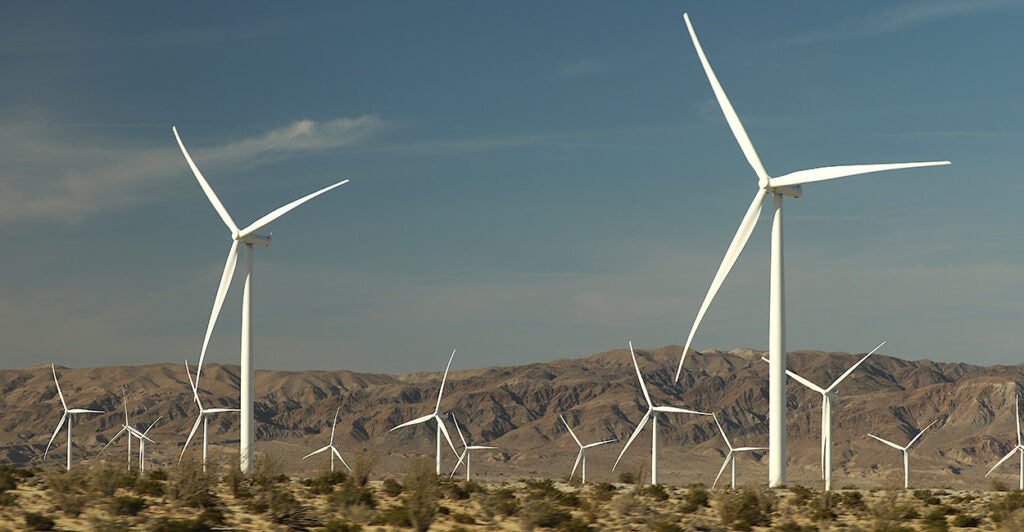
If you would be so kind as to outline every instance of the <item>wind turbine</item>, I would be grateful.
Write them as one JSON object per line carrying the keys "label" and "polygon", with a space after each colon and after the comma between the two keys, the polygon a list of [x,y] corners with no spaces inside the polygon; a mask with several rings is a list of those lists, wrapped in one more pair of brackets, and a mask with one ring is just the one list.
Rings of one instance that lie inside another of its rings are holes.
{"label": "wind turbine", "polygon": [[208,420],[209,416],[220,413],[231,412],[239,412],[241,409],[225,408],[204,408],[198,395],[198,386],[197,381],[193,381],[186,359],[185,363],[186,371],[193,394],[194,400],[199,409],[199,414],[182,450],[179,460],[179,464],[201,422],[203,426],[203,458],[202,463],[204,473],[206,470],[206,465],[208,453]]}
{"label": "wind turbine", "polygon": [[582,476],[582,483],[586,484],[586,454],[589,449],[602,445],[619,441],[616,439],[605,440],[583,445],[565,419],[561,414],[559,417],[580,449],[575,461],[569,478],[572,479],[578,466],[582,465],[581,478]]}
{"label": "wind turbine", "polygon": [[718,481],[728,465],[731,463],[731,488],[735,490],[736,484],[736,470],[735,466],[736,454],[740,452],[749,452],[769,449],[765,447],[740,447],[734,448],[728,438],[716,415],[713,416],[722,436],[728,447],[729,451],[725,458],[718,474],[713,484],[712,489],[714,489]]}
{"label": "wind turbine", "polygon": [[786,482],[785,388],[786,376],[783,253],[783,197],[801,197],[803,184],[881,171],[951,164],[947,161],[833,166],[802,170],[773,178],[766,171],[743,126],[711,67],[699,42],[688,15],[684,13],[684,19],[700,61],[727,122],[745,157],[758,177],[758,190],[727,250],[695,319],[681,356],[675,380],[678,382],[686,356],[696,332],[708,308],[747,242],[759,218],[766,199],[772,196],[772,219],[770,283],[769,336],[769,487],[778,487]]}
{"label": "wind turbine", "polygon": [[351,467],[345,462],[337,448],[333,444],[337,419],[340,412],[340,406],[336,411],[336,413],[332,426],[331,436],[329,444],[304,456],[303,460],[312,456],[328,450],[331,458],[330,465],[330,471],[334,472],[334,461],[335,455],[351,473]]}
{"label": "wind turbine", "polygon": [[985,475],[987,477],[997,468],[1011,457],[1017,452],[1021,452],[1020,465],[1020,482],[1019,489],[1024,491],[1024,442],[1022,442],[1020,423],[1019,405],[1020,399],[1019,395],[1016,397],[1015,408],[1016,433],[1017,439],[1017,445],[994,465]]}
{"label": "wind turbine", "polygon": [[140,441],[140,469],[142,466],[142,455],[144,447],[141,447],[141,443],[146,440],[152,441],[142,432],[140,432],[131,425],[129,421],[126,393],[123,386],[123,400],[125,419],[121,430],[116,433],[101,450],[99,454],[103,453],[107,447],[114,443],[114,441],[124,433],[128,433],[127,444],[127,470],[130,471],[131,461],[131,438],[136,436]]}
{"label": "wind turbine", "polygon": [[922,436],[924,432],[938,421],[938,418],[919,432],[904,448],[894,443],[871,434],[867,435],[893,448],[901,451],[903,455],[904,471],[905,480],[904,485],[904,489],[908,489],[909,471],[909,464],[908,455],[909,451],[918,439]]}
{"label": "wind turbine", "polygon": [[883,342],[848,369],[827,388],[822,388],[816,385],[792,371],[787,369],[786,374],[812,390],[822,394],[822,419],[821,456],[822,478],[825,484],[825,491],[831,491],[831,448],[832,444],[831,433],[832,400],[838,396],[837,386],[870,356],[883,346],[887,342]]}
{"label": "wind turbine", "polygon": [[464,462],[466,466],[466,480],[470,481],[470,475],[471,451],[476,450],[496,450],[500,448],[493,446],[468,445],[462,433],[456,418],[453,412],[452,417],[453,423],[456,427],[459,436],[463,444],[463,452],[459,455],[457,463],[450,476],[453,477],[459,466]]}
{"label": "wind turbine", "polygon": [[[161,416],[151,423],[147,429],[138,436],[139,440],[139,468],[140,472],[145,472],[145,454],[146,456],[145,446],[146,440],[152,443],[156,443],[148,437],[148,432],[163,418]],[[205,461],[204,466],[205,468]]]}
{"label": "wind turbine", "polygon": [[630,445],[643,429],[649,419],[652,423],[651,481],[652,484],[658,484],[657,453],[657,425],[659,413],[680,413],[710,416],[713,414],[669,406],[657,406],[652,401],[639,368],[631,340],[629,346],[633,362],[648,409],[625,445],[613,467],[613,471]]}
{"label": "wind turbine", "polygon": [[231,233],[232,241],[215,299],[203,344],[197,369],[196,382],[198,386],[202,366],[211,335],[228,290],[236,266],[239,245],[244,243],[246,252],[246,272],[243,290],[241,329],[241,364],[240,468],[244,472],[251,472],[253,467],[254,415],[254,391],[253,386],[255,374],[252,351],[251,316],[252,308],[253,258],[255,245],[267,247],[271,246],[271,237],[255,234],[261,229],[283,215],[311,199],[346,183],[346,179],[289,203],[265,215],[243,229],[239,229],[190,156],[179,136],[175,126],[171,129],[188,164],[208,199]]}
{"label": "wind turbine", "polygon": [[59,422],[52,435],[44,452],[44,461],[48,451],[56,436],[66,421],[67,423],[67,458],[66,469],[70,470],[72,463],[72,417],[76,414],[98,414],[105,413],[104,411],[74,408],[75,409],[69,409],[61,390],[55,371],[55,366],[51,363],[51,369],[64,412]]}
{"label": "wind turbine", "polygon": [[432,419],[436,421],[437,426],[436,445],[436,474],[440,476],[442,460],[441,455],[441,438],[442,434],[449,444],[454,454],[458,455],[447,430],[440,415],[439,410],[447,375],[456,351],[457,350],[453,350],[447,365],[443,376],[435,409],[432,413],[401,424],[391,429],[393,431],[405,427],[427,422]]}

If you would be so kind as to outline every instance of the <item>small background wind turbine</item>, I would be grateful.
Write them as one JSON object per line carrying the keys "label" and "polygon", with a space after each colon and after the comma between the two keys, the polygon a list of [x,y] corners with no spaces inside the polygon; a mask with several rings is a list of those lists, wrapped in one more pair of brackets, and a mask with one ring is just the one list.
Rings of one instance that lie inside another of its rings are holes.
{"label": "small background wind turbine", "polygon": [[146,448],[146,442],[156,443],[147,436],[150,431],[162,418],[162,416],[151,423],[139,436],[139,468],[140,472],[145,472]]}
{"label": "small background wind turbine", "polygon": [[908,457],[909,451],[928,428],[929,428],[939,420],[937,419],[921,430],[904,448],[894,443],[879,437],[872,434],[867,435],[893,448],[901,451],[903,456],[905,482],[904,483],[904,489],[907,489],[909,485],[909,462]]}
{"label": "small background wind turbine", "polygon": [[776,487],[785,483],[786,479],[786,408],[785,377],[786,363],[785,340],[782,207],[784,197],[800,198],[803,184],[881,171],[943,165],[947,165],[950,161],[833,166],[798,171],[774,178],[767,173],[743,126],[711,67],[702,48],[687,14],[684,19],[697,54],[725,118],[745,157],[758,178],[758,190],[728,248],[695,319],[681,356],[676,376],[678,382],[686,356],[696,332],[708,308],[745,246],[759,219],[764,204],[769,195],[773,198],[770,279],[769,347],[769,487]]}
{"label": "small background wind turbine", "polygon": [[437,401],[435,409],[432,413],[401,424],[389,430],[391,431],[426,422],[432,419],[436,421],[437,426],[436,445],[436,474],[440,476],[442,464],[441,449],[441,438],[442,434],[447,441],[453,453],[458,455],[454,445],[440,415],[440,405],[447,376],[456,351],[457,350],[453,350],[445,370],[440,387]]}
{"label": "small background wind turbine", "polygon": [[72,424],[73,416],[77,414],[99,414],[106,413],[103,411],[77,408],[69,409],[61,390],[55,371],[55,366],[51,363],[51,369],[55,383],[63,408],[63,414],[49,441],[44,453],[44,460],[53,441],[65,422],[67,422],[67,450],[66,469],[70,470],[72,463]]}
{"label": "small background wind turbine", "polygon": [[197,382],[193,380],[186,359],[185,363],[186,373],[188,377],[194,400],[199,409],[199,413],[186,441],[179,458],[179,464],[201,422],[203,426],[203,448],[202,463],[203,471],[206,472],[206,467],[208,452],[208,422],[209,416],[220,413],[231,412],[239,412],[241,409],[231,408],[204,408],[198,394]]}
{"label": "small background wind turbine", "polygon": [[351,467],[345,462],[337,448],[333,444],[338,416],[340,412],[340,406],[337,410],[332,424],[331,437],[328,445],[312,452],[304,456],[303,460],[320,453],[329,451],[331,459],[330,462],[330,471],[333,472],[335,468],[334,463],[334,459],[336,456],[346,468],[351,472]]}
{"label": "small background wind turbine", "polygon": [[1019,489],[1024,491],[1024,442],[1022,442],[1019,408],[1020,397],[1017,394],[1015,402],[1015,413],[1016,431],[1017,445],[1008,453],[997,462],[986,474],[986,478],[997,468],[1009,459],[1016,453],[1020,452],[1020,480]]}
{"label": "small background wind turbine", "polygon": [[584,445],[571,428],[565,419],[561,414],[559,417],[580,449],[569,477],[570,482],[578,467],[582,465],[581,477],[582,483],[586,484],[586,455],[588,450],[601,445],[617,442],[617,439],[610,439]]}
{"label": "small background wind turbine", "polygon": [[643,395],[648,406],[648,409],[625,445],[613,466],[613,471],[628,448],[650,419],[652,425],[651,480],[651,484],[658,484],[657,451],[657,422],[659,413],[678,413],[711,416],[711,413],[702,412],[669,406],[656,406],[650,396],[639,368],[631,340],[629,346],[632,359]]}
{"label": "small background wind turbine", "polygon": [[244,243],[246,251],[246,272],[243,290],[241,329],[241,371],[240,468],[243,472],[251,472],[253,467],[254,415],[254,391],[255,369],[252,363],[252,349],[251,318],[254,245],[268,247],[272,244],[270,236],[257,235],[256,232],[288,212],[315,197],[347,183],[346,179],[289,203],[265,215],[243,229],[239,229],[190,156],[179,136],[175,126],[171,129],[188,164],[208,199],[231,233],[232,242],[215,298],[197,368],[196,382],[197,386],[209,341],[235,270],[239,245]]}
{"label": "small background wind turbine", "polygon": [[766,451],[768,447],[733,447],[724,430],[717,416],[713,414],[714,419],[729,450],[717,476],[713,484],[712,489],[714,489],[725,469],[731,462],[731,482],[730,487],[735,490],[736,484],[736,453],[743,452]]}
{"label": "small background wind turbine", "polygon": [[123,386],[123,401],[125,420],[122,427],[108,442],[101,450],[99,454],[101,454],[123,434],[127,434],[127,470],[131,471],[131,439],[134,437],[140,440],[140,470],[143,466],[142,459],[143,448],[141,444],[144,440],[148,440],[152,442],[144,433],[137,430],[130,424],[127,403],[126,392]]}
{"label": "small background wind turbine", "polygon": [[476,450],[496,450],[500,448],[493,446],[469,445],[463,435],[459,426],[458,422],[453,413],[451,417],[461,441],[463,445],[463,451],[459,456],[456,464],[452,471],[450,476],[453,477],[459,466],[464,463],[466,467],[466,480],[469,482],[471,473],[471,451]]}

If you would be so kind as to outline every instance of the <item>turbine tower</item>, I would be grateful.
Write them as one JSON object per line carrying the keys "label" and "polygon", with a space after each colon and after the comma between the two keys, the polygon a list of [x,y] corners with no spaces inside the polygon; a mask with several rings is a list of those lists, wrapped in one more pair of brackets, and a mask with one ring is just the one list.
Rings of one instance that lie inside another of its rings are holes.
{"label": "turbine tower", "polygon": [[175,126],[171,129],[188,164],[208,199],[231,233],[232,242],[216,295],[204,340],[197,369],[196,382],[198,386],[202,366],[211,335],[220,311],[236,266],[239,245],[244,244],[246,252],[246,272],[244,281],[241,324],[241,408],[240,439],[240,467],[243,472],[251,472],[253,467],[254,415],[254,386],[255,369],[253,364],[251,322],[253,291],[253,258],[255,245],[267,247],[271,245],[271,237],[255,233],[281,216],[313,198],[348,182],[343,180],[285,205],[265,215],[243,229],[239,229],[190,156],[179,136]]}
{"label": "turbine tower", "polygon": [[832,478],[831,455],[831,448],[832,444],[831,435],[832,400],[838,396],[837,386],[847,377],[862,363],[887,342],[883,342],[848,369],[827,388],[822,388],[816,385],[792,371],[787,369],[786,374],[799,382],[808,388],[821,394],[822,398],[822,413],[821,460],[822,476],[825,486],[825,491],[830,491]]}
{"label": "turbine tower", "polygon": [[340,411],[340,407],[337,408],[332,426],[331,437],[328,445],[323,447],[304,456],[302,460],[323,452],[330,451],[330,472],[334,471],[334,460],[336,456],[346,468],[351,472],[350,466],[345,462],[337,448],[333,444],[337,420]]}
{"label": "turbine tower", "polygon": [[106,412],[97,410],[81,409],[77,408],[69,409],[61,390],[55,371],[55,366],[51,362],[51,369],[64,412],[59,422],[52,435],[44,452],[44,461],[48,451],[56,436],[66,421],[67,423],[67,452],[66,469],[70,470],[72,463],[72,420],[74,415],[79,414],[101,414]]}
{"label": "turbine tower", "polygon": [[936,423],[939,420],[937,419],[923,429],[904,447],[902,447],[894,443],[871,434],[867,435],[893,448],[901,451],[903,456],[905,482],[904,483],[904,489],[908,489],[909,473],[909,462],[908,457],[909,451],[926,430]]}
{"label": "turbine tower", "polygon": [[[131,438],[134,437],[140,440],[140,469],[142,466],[142,455],[144,447],[141,447],[141,443],[145,440],[153,441],[147,437],[145,433],[139,431],[132,426],[129,421],[126,393],[124,387],[122,387],[123,393],[123,400],[125,419],[122,427],[108,442],[101,450],[99,454],[101,454],[123,434],[127,432],[127,470],[130,471],[132,454],[131,451]],[[150,429],[156,422],[150,425]],[[161,416],[157,421],[163,417]]]}
{"label": "turbine tower", "polygon": [[401,424],[391,429],[393,431],[405,427],[427,422],[432,419],[436,421],[437,426],[436,445],[436,474],[440,476],[442,463],[441,452],[441,438],[442,434],[447,441],[454,454],[458,455],[440,414],[440,404],[443,394],[444,387],[449,369],[454,357],[456,350],[453,350],[445,370],[440,387],[437,402],[434,411],[430,414],[423,416]]}
{"label": "turbine tower", "polygon": [[471,451],[476,450],[496,450],[500,448],[493,446],[468,445],[462,433],[456,418],[455,419],[454,412],[451,416],[463,446],[463,451],[459,456],[456,464],[451,473],[450,477],[453,477],[459,466],[465,462],[466,468],[466,481],[470,481],[471,465]]}
{"label": "turbine tower", "polygon": [[1008,453],[997,462],[985,475],[987,477],[997,468],[1018,452],[1021,454],[1020,461],[1020,480],[1019,489],[1024,491],[1024,442],[1022,442],[1020,423],[1019,404],[1021,398],[1017,394],[1015,405],[1015,413],[1016,429],[1017,445]]}
{"label": "turbine tower", "polygon": [[709,416],[713,414],[669,406],[658,406],[654,404],[648,392],[645,382],[639,369],[636,357],[631,341],[629,346],[633,362],[642,392],[648,407],[647,411],[628,440],[613,466],[613,470],[615,470],[624,453],[646,425],[649,419],[651,423],[652,441],[651,464],[651,484],[658,484],[657,451],[657,425],[659,413],[679,413]]}
{"label": "turbine tower", "polygon": [[762,208],[768,197],[772,197],[772,223],[770,277],[769,332],[769,487],[778,487],[786,482],[785,402],[786,364],[785,339],[783,253],[783,197],[801,197],[803,184],[874,172],[949,164],[949,161],[834,166],[802,170],[773,178],[767,173],[744,128],[711,67],[698,40],[688,15],[684,13],[684,20],[701,63],[726,120],[744,155],[758,177],[758,190],[728,248],[695,319],[684,348],[676,375],[677,382],[690,345],[705,313],[747,242],[760,216]]}
{"label": "turbine tower", "polygon": [[186,371],[193,394],[194,401],[199,409],[199,414],[187,439],[179,457],[179,464],[199,426],[201,422],[203,426],[203,448],[202,463],[203,471],[206,472],[206,467],[208,452],[208,418],[212,415],[229,412],[240,412],[240,409],[226,408],[204,408],[198,395],[198,382],[193,380],[186,359],[185,363]]}
{"label": "turbine tower", "polygon": [[565,419],[561,414],[559,417],[580,449],[569,477],[570,481],[578,468],[582,463],[582,471],[581,473],[582,483],[586,484],[586,454],[589,449],[602,445],[619,441],[616,439],[605,440],[583,445]]}
{"label": "turbine tower", "polygon": [[736,454],[740,452],[750,452],[769,449],[766,447],[733,447],[716,415],[713,416],[723,438],[729,449],[718,474],[713,484],[712,489],[714,489],[725,469],[731,462],[731,482],[730,487],[735,490],[736,484]]}

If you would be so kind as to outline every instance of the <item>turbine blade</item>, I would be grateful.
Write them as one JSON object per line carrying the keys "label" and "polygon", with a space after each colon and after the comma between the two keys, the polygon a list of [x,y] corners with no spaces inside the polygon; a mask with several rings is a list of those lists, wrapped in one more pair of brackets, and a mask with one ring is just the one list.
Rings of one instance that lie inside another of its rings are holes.
{"label": "turbine blade", "polygon": [[575,441],[579,446],[583,447],[583,444],[581,442],[574,433],[563,416],[561,414],[559,417],[568,430],[570,434]]}
{"label": "turbine blade", "polygon": [[457,350],[453,350],[445,370],[440,388],[439,389],[439,394],[434,413],[435,415],[439,413],[440,405],[447,376],[455,354]]}
{"label": "turbine blade", "polygon": [[570,480],[574,476],[577,469],[581,461],[585,451],[581,448],[577,455],[574,465],[570,474]]}
{"label": "turbine blade", "polygon": [[625,445],[613,466],[613,471],[614,471],[625,452],[644,427],[652,414],[652,410],[648,410],[648,412],[644,415]]}
{"label": "turbine blade", "polygon": [[830,391],[834,389],[846,378],[860,365],[869,357],[876,352],[880,348],[885,345],[886,341],[883,341],[874,349],[868,353],[852,366],[837,379],[833,383],[828,389],[827,391]]}
{"label": "turbine blade", "polygon": [[197,388],[200,377],[202,367],[208,347],[211,336],[224,302],[236,267],[239,244],[239,240],[233,240],[227,257],[221,279],[216,293],[214,302],[205,335],[197,368],[197,372],[195,381]]}
{"label": "turbine blade", "polygon": [[731,451],[733,449],[731,443],[728,438],[719,420],[716,415],[713,415],[714,420],[720,431],[720,432],[728,447]]}
{"label": "turbine blade", "polygon": [[454,454],[459,454],[455,447],[451,439],[448,431],[443,421],[440,417],[435,415],[435,417],[443,435],[445,436],[445,438]]}
{"label": "turbine blade", "polygon": [[181,139],[175,127],[172,126],[172,130],[183,154],[189,166],[193,172],[206,196],[231,232],[238,233],[238,228],[223,205],[198,168],[190,156]]}
{"label": "turbine blade", "polygon": [[894,443],[887,440],[881,438],[872,434],[867,435],[893,448],[902,451],[906,449]]}
{"label": "turbine blade", "polygon": [[734,453],[734,451],[730,449],[729,453],[727,453],[726,457],[714,482],[713,481],[712,491],[716,487],[717,483],[727,466]]}
{"label": "turbine blade", "polygon": [[198,396],[197,391],[197,384],[192,378],[188,364],[186,358],[185,363],[186,371],[190,384],[190,386],[193,392],[194,399],[198,406],[201,412],[203,409],[202,404]]}
{"label": "turbine blade", "polygon": [[126,389],[123,385],[122,388],[123,402],[125,417],[125,426],[129,425],[128,411],[126,395]]}
{"label": "turbine blade", "polygon": [[914,444],[924,433],[929,428],[938,422],[938,418],[931,423],[919,432],[908,444],[906,448],[909,450]]}
{"label": "turbine blade", "polygon": [[767,193],[763,188],[758,191],[744,216],[738,229],[732,240],[720,265],[698,312],[686,342],[677,371],[675,379],[678,382],[685,359],[697,330],[707,310],[746,244],[758,221],[763,203]]}
{"label": "turbine blade", "polygon": [[151,423],[143,433],[144,437],[162,418],[162,416],[161,416]]}
{"label": "turbine blade", "polygon": [[615,439],[610,439],[612,440],[606,440],[593,443],[589,444],[583,446],[584,449],[588,449],[602,445],[616,442],[619,440]]}
{"label": "turbine blade", "polygon": [[291,202],[267,214],[254,222],[239,232],[239,238],[243,238],[251,234],[272,222],[283,215],[304,203],[320,195],[349,182],[350,180],[346,179],[307,195]]}
{"label": "turbine blade", "polygon": [[101,450],[98,454],[102,454],[105,450],[108,447],[123,433],[129,428],[126,426],[116,433]]}
{"label": "turbine blade", "polygon": [[61,390],[57,377],[55,373],[55,367],[51,362],[51,369],[59,396],[63,406],[64,410],[67,411],[67,405],[64,397]]}
{"label": "turbine blade", "polygon": [[458,454],[458,458],[457,462],[450,475],[450,477],[454,477],[454,475],[458,468],[460,466],[464,463],[464,459],[466,455],[469,451],[468,449],[464,449],[462,453]]}
{"label": "turbine blade", "polygon": [[1015,407],[1016,434],[1017,436],[1018,446],[1024,445],[1022,443],[1020,423],[1019,406],[1019,396],[1020,395],[1016,396]]}
{"label": "turbine blade", "polygon": [[852,165],[832,166],[797,171],[772,179],[771,183],[775,187],[779,187],[805,184],[820,181],[883,171],[943,165],[949,165],[951,161],[933,161],[927,162]]}
{"label": "turbine blade", "polygon": [[658,406],[651,409],[656,412],[690,414],[710,416],[713,414],[709,413],[703,412],[680,408],[676,407],[666,406]]}
{"label": "turbine blade", "polygon": [[1022,449],[1018,446],[1013,449],[1002,458],[986,473],[985,477],[987,477],[996,469],[1016,453]]}
{"label": "turbine blade", "polygon": [[631,341],[629,341],[629,346],[633,363],[636,371],[641,388],[647,404],[651,409],[654,405],[649,394],[643,378],[639,368],[634,350]]}
{"label": "turbine blade", "polygon": [[455,417],[454,413],[451,413],[452,417],[453,423],[456,427],[457,431],[464,448],[468,448],[468,444],[465,439],[462,433],[456,418]]}
{"label": "turbine blade", "polygon": [[309,457],[313,456],[322,452],[327,451],[331,449],[330,445],[321,448],[306,455],[302,458],[303,460]]}
{"label": "turbine blade", "polygon": [[333,444],[331,447],[333,453],[346,468],[347,469],[351,472],[351,468],[342,457],[340,453],[337,449],[333,447]]}
{"label": "turbine blade", "polygon": [[196,421],[194,424],[184,445],[180,456],[179,457],[179,465],[183,457],[184,453],[187,449],[191,441],[198,429],[203,419],[204,415],[201,411],[199,417],[198,415]]}
{"label": "turbine blade", "polygon": [[740,120],[706,57],[687,14],[683,15],[696,51],[716,97],[731,130],[748,162],[757,175],[762,185],[770,179]]}
{"label": "turbine blade", "polygon": [[390,429],[390,431],[398,430],[397,429],[422,423],[434,418],[436,414],[429,414],[404,423]]}
{"label": "turbine blade", "polygon": [[240,409],[234,408],[213,408],[209,409],[204,409],[203,412],[205,414],[214,414],[219,413],[236,412],[240,412]]}
{"label": "turbine blade", "polygon": [[44,452],[44,460],[49,449],[57,434],[60,431],[68,416],[68,413],[65,411],[62,416],[50,439]]}
{"label": "turbine blade", "polygon": [[94,410],[86,409],[70,409],[66,412],[69,414],[95,414],[106,413],[103,411]]}
{"label": "turbine blade", "polygon": [[787,369],[786,372],[787,375],[807,387],[819,393],[823,394],[827,393],[825,389],[823,389],[810,381],[804,378],[792,371]]}
{"label": "turbine blade", "polygon": [[468,446],[467,449],[472,450],[495,450],[500,449],[500,447],[494,446],[486,446],[474,445],[472,446]]}
{"label": "turbine blade", "polygon": [[733,449],[734,452],[744,452],[764,450],[769,450],[769,448],[767,447],[741,447]]}
{"label": "turbine blade", "polygon": [[336,411],[336,416],[335,414],[334,420],[332,424],[332,429],[330,443],[333,447],[333,442],[335,434],[336,425],[338,416],[340,412],[340,407],[338,407]]}

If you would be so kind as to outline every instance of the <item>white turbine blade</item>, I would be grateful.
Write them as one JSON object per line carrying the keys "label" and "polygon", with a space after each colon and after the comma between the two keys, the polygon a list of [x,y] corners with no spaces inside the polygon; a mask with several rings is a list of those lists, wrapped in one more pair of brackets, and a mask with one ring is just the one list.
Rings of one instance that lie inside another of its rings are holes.
{"label": "white turbine blade", "polygon": [[886,341],[882,341],[876,348],[872,350],[859,360],[837,379],[832,384],[826,391],[832,391],[860,365],[880,348],[885,345]]}
{"label": "white turbine blade", "polygon": [[436,415],[439,413],[440,405],[447,376],[455,354],[456,350],[453,349],[453,351],[447,364],[443,377],[441,385],[439,389],[439,394],[434,413]]}
{"label": "white turbine blade", "polygon": [[1021,433],[1020,423],[1019,406],[1019,396],[1016,397],[1015,408],[1016,434],[1017,436],[1018,446],[1024,445],[1022,442]]}
{"label": "white turbine blade", "polygon": [[800,185],[820,181],[883,171],[943,165],[949,165],[951,161],[932,161],[928,162],[853,165],[831,166],[797,171],[772,179],[772,186],[777,187]]}
{"label": "white turbine blade", "polygon": [[726,443],[728,448],[732,451],[732,446],[721,424],[717,417],[717,415],[713,415],[715,422],[719,429],[722,436]]}
{"label": "white turbine blade", "polygon": [[582,448],[584,446],[574,433],[563,416],[561,414],[559,417],[568,430],[570,434],[577,444],[578,445]]}
{"label": "white turbine blade", "polygon": [[585,449],[581,448],[577,455],[574,465],[570,474],[570,480],[574,476],[577,469],[583,457]]}
{"label": "white turbine blade", "polygon": [[429,414],[404,423],[403,423],[389,430],[392,431],[405,427],[426,422],[435,417],[435,414]]}
{"label": "white turbine blade", "polygon": [[734,452],[731,448],[725,458],[718,474],[713,484],[712,489],[716,487],[717,483],[727,466],[734,453]]}
{"label": "white turbine blade", "polygon": [[225,264],[221,279],[216,293],[214,302],[205,335],[197,367],[196,386],[198,386],[201,371],[212,333],[217,321],[225,299],[236,268],[239,244],[239,240],[234,240],[231,245]]}
{"label": "white turbine blade", "polygon": [[893,448],[901,451],[905,451],[905,448],[889,441],[881,438],[872,434],[867,435]]}
{"label": "white turbine blade", "polygon": [[464,449],[462,453],[458,455],[457,462],[450,475],[450,478],[453,477],[459,466],[460,466],[464,463],[464,459],[469,451],[469,449]]}
{"label": "white turbine blade", "polygon": [[205,414],[211,414],[231,412],[240,412],[240,409],[234,408],[212,408],[210,409],[204,409],[203,412]]}
{"label": "white turbine blade", "polygon": [[233,234],[238,232],[238,228],[219,199],[202,174],[190,156],[181,139],[175,127],[172,126],[172,130],[183,154],[189,166],[193,172],[205,194],[226,225]]}
{"label": "white turbine blade", "polygon": [[192,378],[188,364],[186,358],[185,363],[186,371],[190,384],[190,386],[193,392],[194,399],[201,412],[204,409],[198,395],[197,390],[197,384]]}
{"label": "white turbine blade", "polygon": [[628,440],[613,466],[613,470],[615,470],[619,462],[626,451],[645,426],[652,413],[652,409],[647,411]]}
{"label": "white turbine blade", "polygon": [[123,385],[122,388],[123,402],[125,417],[125,426],[129,425],[128,411],[126,395],[126,389]]}
{"label": "white turbine blade", "polygon": [[144,437],[162,418],[162,416],[160,416],[148,426],[146,430],[142,433]]}
{"label": "white turbine blade", "polygon": [[800,376],[794,372],[787,369],[786,372],[787,375],[807,387],[817,392],[822,394],[827,393],[825,389],[823,389],[810,381]]}
{"label": "white turbine blade", "polygon": [[308,201],[320,195],[349,182],[350,180],[346,179],[307,195],[289,203],[267,214],[254,222],[239,232],[239,238],[243,238],[251,234],[277,219],[281,216]]}
{"label": "white turbine blade", "polygon": [[69,414],[65,411],[62,416],[50,439],[44,452],[44,460],[46,456],[50,447],[56,436],[63,426]]}
{"label": "white turbine blade", "polygon": [[336,425],[338,416],[340,412],[340,407],[338,407],[336,411],[336,416],[335,414],[334,420],[332,424],[332,429],[330,443],[333,447],[333,442],[335,434]]}
{"label": "white turbine blade", "polygon": [[133,436],[140,439],[143,437],[143,433],[140,432],[133,427],[129,426],[126,427],[126,428],[131,436]]}
{"label": "white turbine blade", "polygon": [[472,446],[468,446],[467,449],[470,450],[496,450],[501,448],[494,446],[488,446],[474,445]]}
{"label": "white turbine blade", "polygon": [[931,423],[919,432],[908,444],[906,448],[909,450],[919,438],[923,435],[925,431],[936,423],[938,422],[938,418]]}
{"label": "white turbine blade", "polygon": [[744,452],[764,450],[769,450],[769,448],[767,447],[741,447],[733,449],[734,452]]}
{"label": "white turbine blade", "polygon": [[746,244],[759,219],[763,203],[767,193],[764,188],[758,190],[728,248],[697,314],[683,350],[675,379],[678,382],[685,359],[697,330],[707,310]]}
{"label": "white turbine blade", "polygon": [[64,410],[67,411],[67,405],[64,397],[61,390],[57,377],[55,373],[55,367],[51,362],[51,369],[59,396],[63,406]]}
{"label": "white turbine blade", "polygon": [[641,388],[647,404],[651,409],[654,405],[649,394],[643,378],[639,368],[634,350],[631,341],[629,341],[629,346],[633,363],[636,371]]}
{"label": "white turbine blade", "polygon": [[321,448],[306,455],[302,458],[303,460],[311,456],[327,451],[331,449],[330,445]]}
{"label": "white turbine blade", "polygon": [[440,428],[442,433],[449,444],[450,447],[454,454],[459,454],[455,447],[451,439],[448,431],[443,421],[439,416],[435,415],[435,418]]}
{"label": "white turbine blade", "polygon": [[652,408],[653,411],[658,412],[690,414],[709,416],[713,414],[697,411],[675,407],[669,406],[657,406]]}
{"label": "white turbine blade", "polygon": [[155,444],[156,442],[147,436],[143,433],[137,435],[140,440],[145,440]]}
{"label": "white turbine blade", "polygon": [[102,454],[105,450],[108,447],[123,433],[129,428],[125,426],[111,438],[108,442],[101,450],[98,454]]}
{"label": "white turbine blade", "polygon": [[454,413],[451,414],[453,423],[456,427],[457,431],[464,448],[468,448],[469,447],[462,433],[456,418],[455,417]]}
{"label": "white turbine blade", "polygon": [[84,409],[69,409],[66,413],[73,414],[95,414],[106,413],[103,411]]}
{"label": "white turbine blade", "polygon": [[1013,449],[1001,459],[986,473],[985,477],[987,477],[996,469],[1015,454],[1022,449],[1019,445]]}
{"label": "white turbine blade", "polygon": [[185,452],[203,420],[204,414],[200,413],[195,422],[191,430],[179,457],[179,465],[181,461]]}
{"label": "white turbine blade", "polygon": [[619,440],[615,439],[610,439],[612,440],[606,440],[593,443],[582,446],[583,449],[588,449],[602,445],[616,442]]}
{"label": "white turbine blade", "polygon": [[351,468],[345,461],[342,457],[339,451],[335,448],[334,448],[332,444],[331,449],[333,453],[346,468],[347,469],[351,472]]}
{"label": "white turbine blade", "polygon": [[697,53],[720,106],[731,130],[747,160],[757,175],[762,186],[770,179],[740,120],[717,78],[702,48],[687,14],[684,13],[684,19]]}

